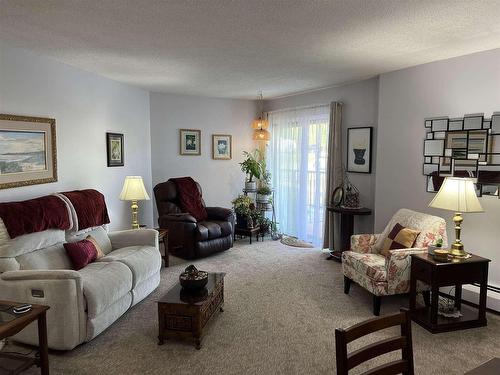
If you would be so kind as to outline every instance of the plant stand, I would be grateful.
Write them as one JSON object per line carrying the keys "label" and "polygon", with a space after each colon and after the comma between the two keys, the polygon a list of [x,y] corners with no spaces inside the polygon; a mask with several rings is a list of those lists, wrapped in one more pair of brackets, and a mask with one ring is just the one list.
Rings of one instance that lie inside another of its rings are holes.
{"label": "plant stand", "polygon": [[[256,198],[257,194],[257,189],[253,190],[243,189],[244,195],[251,197],[254,202],[256,209],[262,212],[272,212],[271,221],[274,224],[271,228],[271,239],[276,240],[280,239],[280,234],[276,230],[272,229],[273,226],[275,229],[277,223],[276,219],[275,206],[274,207],[275,197],[275,192],[272,188],[272,199],[270,203],[263,203],[257,202]],[[262,239],[264,238],[264,234],[262,234]]]}

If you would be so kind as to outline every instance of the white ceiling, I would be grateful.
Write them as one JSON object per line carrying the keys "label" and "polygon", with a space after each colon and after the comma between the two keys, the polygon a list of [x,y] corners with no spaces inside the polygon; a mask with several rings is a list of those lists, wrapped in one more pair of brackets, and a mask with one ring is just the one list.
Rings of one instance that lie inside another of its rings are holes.
{"label": "white ceiling", "polygon": [[0,0],[0,38],[11,45],[33,50],[79,68],[156,92],[168,92],[239,98],[255,98],[260,91],[268,98],[325,87],[362,79],[385,72],[419,64],[500,47],[500,0],[430,0],[411,1],[397,0],[354,0],[332,1],[321,0],[109,0]]}

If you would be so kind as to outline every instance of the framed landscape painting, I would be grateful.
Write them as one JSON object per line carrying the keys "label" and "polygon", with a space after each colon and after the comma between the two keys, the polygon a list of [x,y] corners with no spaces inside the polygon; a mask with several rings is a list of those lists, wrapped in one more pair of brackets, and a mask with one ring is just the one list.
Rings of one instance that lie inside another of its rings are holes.
{"label": "framed landscape painting", "polygon": [[119,133],[106,133],[107,153],[107,167],[113,167],[124,166],[124,135]]}
{"label": "framed landscape painting", "polygon": [[347,161],[347,172],[356,173],[371,173],[372,142],[372,135],[373,127],[360,127],[358,128],[348,128],[347,145],[348,150]]}
{"label": "framed landscape painting", "polygon": [[180,129],[180,155],[201,155],[201,130],[191,129]]}
{"label": "framed landscape painting", "polygon": [[212,158],[216,160],[230,160],[232,157],[232,136],[230,135],[212,134]]}
{"label": "framed landscape painting", "polygon": [[55,119],[12,115],[0,114],[0,189],[10,188],[38,184],[49,183],[57,181],[57,160]]}

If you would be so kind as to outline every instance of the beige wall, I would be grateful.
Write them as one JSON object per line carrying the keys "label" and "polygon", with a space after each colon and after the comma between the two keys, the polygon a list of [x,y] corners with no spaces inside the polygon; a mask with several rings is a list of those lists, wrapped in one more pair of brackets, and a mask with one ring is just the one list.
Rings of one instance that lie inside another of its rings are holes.
{"label": "beige wall", "polygon": [[[201,184],[205,201],[208,206],[214,206],[231,207],[231,200],[241,193],[244,183],[244,175],[241,171],[238,163],[242,161],[242,150],[251,150],[256,147],[252,139],[251,123],[256,114],[255,102],[250,100],[241,100],[210,98],[198,96],[151,93],[151,133],[153,186],[172,177],[190,176]],[[179,156],[179,130],[184,128],[191,129],[200,129],[202,133],[202,147],[200,156]],[[212,160],[212,134],[232,134],[233,150],[232,160]],[[156,209],[154,221],[157,222]]]}
{"label": "beige wall", "polygon": [[[423,142],[425,137],[424,118],[435,116],[461,117],[465,114],[483,112],[488,116],[500,109],[500,49],[466,56],[419,66],[381,75],[380,79],[376,185],[375,210],[375,230],[381,230],[395,211],[401,207],[405,207],[442,216],[448,221],[448,235],[453,239],[451,212],[427,208],[434,195],[426,192],[425,178],[422,174],[423,152]],[[500,226],[500,199],[491,197],[483,197],[479,199],[486,212],[479,214],[465,214],[462,239],[469,251],[492,259],[489,275],[489,284],[500,286],[499,230]],[[500,303],[490,300],[490,306],[500,307]],[[498,294],[493,292],[489,294],[492,299],[500,298]]]}
{"label": "beige wall", "polygon": [[[111,229],[124,229],[130,227],[131,223],[129,203],[118,199],[126,175],[142,175],[147,189],[151,193],[151,155],[149,125],[149,92],[113,81],[66,65],[49,58],[41,57],[25,50],[11,48],[0,42],[0,113],[55,118],[56,123],[59,182],[54,183],[0,190],[0,202],[28,199],[58,191],[91,188],[97,189],[105,195],[111,221]],[[124,167],[107,168],[106,149],[106,132],[114,132],[125,133]],[[152,201],[140,202],[140,224],[152,225]]]}

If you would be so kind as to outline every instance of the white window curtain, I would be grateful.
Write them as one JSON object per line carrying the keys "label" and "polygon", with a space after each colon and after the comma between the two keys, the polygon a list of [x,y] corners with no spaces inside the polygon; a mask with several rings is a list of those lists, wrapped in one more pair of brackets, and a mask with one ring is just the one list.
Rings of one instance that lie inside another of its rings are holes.
{"label": "white window curtain", "polygon": [[326,178],[330,105],[320,105],[318,106],[269,112],[268,117],[270,125],[271,137],[268,153],[269,168],[272,175],[272,185],[275,190],[275,209],[280,231],[287,235],[291,235],[312,243],[316,246],[321,247],[323,243],[323,237],[326,189]]}

